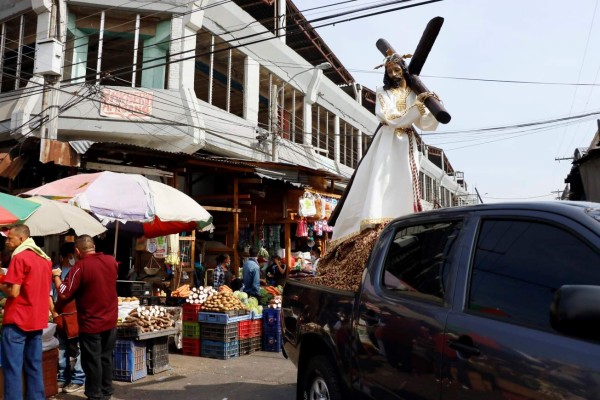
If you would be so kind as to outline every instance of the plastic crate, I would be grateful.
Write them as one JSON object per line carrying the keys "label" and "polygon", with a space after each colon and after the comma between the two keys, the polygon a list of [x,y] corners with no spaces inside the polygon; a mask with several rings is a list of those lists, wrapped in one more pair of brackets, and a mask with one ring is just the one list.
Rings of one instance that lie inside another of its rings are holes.
{"label": "plastic crate", "polygon": [[58,348],[53,348],[55,349],[48,350],[42,353],[42,363],[43,381],[45,390],[46,398],[48,398],[57,394],[58,394],[58,384],[57,380],[58,370],[58,357],[59,353]]}
{"label": "plastic crate", "polygon": [[122,340],[117,339],[113,353],[113,379],[118,381],[133,382],[147,376],[146,353],[146,344],[144,341]]}
{"label": "plastic crate", "polygon": [[282,345],[282,337],[280,332],[274,333],[265,332],[263,336],[263,351],[274,352],[280,352]]}
{"label": "plastic crate", "polygon": [[250,319],[255,320],[264,318],[263,317],[263,313],[260,313],[252,311],[250,313]]}
{"label": "plastic crate", "polygon": [[261,349],[261,337],[251,337],[253,338],[240,339],[238,347],[240,356],[253,353]]}
{"label": "plastic crate", "polygon": [[250,319],[250,314],[237,315],[237,312],[233,313],[227,313],[205,312],[200,312],[198,317],[198,321],[201,322],[217,324],[227,324],[241,321]]}
{"label": "plastic crate", "polygon": [[238,339],[243,339],[252,337],[251,336],[252,324],[253,320],[244,320],[246,321],[242,321],[238,322]]}
{"label": "plastic crate", "polygon": [[201,342],[201,351],[202,357],[214,358],[219,359],[228,359],[239,356],[239,344],[238,340],[234,340],[229,342],[223,342],[207,340],[203,339]]}
{"label": "plastic crate", "polygon": [[263,320],[260,319],[256,320],[252,320],[251,323],[251,332],[250,337],[261,337],[263,329],[262,328],[262,321]]}
{"label": "plastic crate", "polygon": [[182,352],[184,355],[195,356],[200,356],[201,354],[201,343],[200,339],[189,339],[183,338],[182,341]]}
{"label": "plastic crate", "polygon": [[156,374],[169,369],[168,344],[168,336],[166,336],[148,340],[146,344],[146,348],[147,370],[149,374]]}
{"label": "plastic crate", "polygon": [[162,305],[162,306],[166,305],[166,297],[162,296],[140,296],[138,297],[140,305]]}
{"label": "plastic crate", "polygon": [[224,324],[200,323],[200,338],[205,339],[223,342],[229,342],[238,339],[238,322],[232,322],[234,323]]}
{"label": "plastic crate", "polygon": [[153,286],[151,283],[139,282],[132,282],[131,287],[131,296],[139,297],[144,296],[151,296],[152,294]]}
{"label": "plastic crate", "polygon": [[183,322],[182,325],[182,337],[184,338],[195,339],[199,339],[200,337],[200,323],[196,322]]}
{"label": "plastic crate", "polygon": [[281,331],[281,323],[280,325],[281,317],[281,309],[266,308],[263,312],[263,330],[266,332],[276,332]]}
{"label": "plastic crate", "polygon": [[199,315],[198,315],[201,310],[202,306],[201,304],[191,304],[187,303],[183,305],[182,321],[187,322],[199,322]]}

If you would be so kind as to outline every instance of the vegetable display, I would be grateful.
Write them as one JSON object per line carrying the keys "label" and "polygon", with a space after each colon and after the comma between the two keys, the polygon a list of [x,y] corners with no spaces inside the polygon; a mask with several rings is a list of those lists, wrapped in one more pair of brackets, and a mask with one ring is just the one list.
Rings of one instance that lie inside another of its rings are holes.
{"label": "vegetable display", "polygon": [[258,304],[258,300],[254,297],[248,296],[247,292],[239,291],[233,292],[233,296],[240,300],[240,301],[248,311],[252,311],[256,314],[262,314],[263,306]]}
{"label": "vegetable display", "polygon": [[186,302],[192,304],[203,304],[211,296],[218,292],[211,286],[205,286],[207,287],[194,288],[190,291],[187,297]]}
{"label": "vegetable display", "polygon": [[121,326],[128,327],[138,327],[143,332],[152,332],[165,329],[170,329],[173,325],[173,318],[169,311],[162,307],[154,305],[156,306],[152,306],[138,307],[131,311],[122,323]]}
{"label": "vegetable display", "polygon": [[235,297],[233,293],[224,291],[223,292],[217,293],[209,297],[203,304],[202,311],[223,312],[235,310],[246,310],[246,309],[239,299]]}

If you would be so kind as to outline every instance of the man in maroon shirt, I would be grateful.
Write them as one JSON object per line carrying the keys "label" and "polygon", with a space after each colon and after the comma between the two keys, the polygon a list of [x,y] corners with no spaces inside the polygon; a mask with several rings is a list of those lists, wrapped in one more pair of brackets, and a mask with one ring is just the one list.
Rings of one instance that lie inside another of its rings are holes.
{"label": "man in maroon shirt", "polygon": [[0,285],[0,289],[7,297],[3,322],[1,349],[4,372],[4,396],[6,400],[23,399],[21,378],[23,371],[27,388],[26,399],[45,399],[42,369],[42,330],[47,327],[49,311],[49,295],[52,265],[50,259],[35,243],[30,237],[29,228],[25,225],[16,225],[9,230],[5,246],[13,254],[4,282]]}
{"label": "man in maroon shirt", "polygon": [[116,335],[116,327],[118,316],[118,302],[116,288],[118,266],[114,257],[100,253],[96,253],[93,239],[87,235],[81,235],[76,239],[75,246],[76,255],[81,259],[71,268],[64,282],[60,282],[60,269],[53,270],[53,279],[58,289],[58,295],[59,303],[75,299],[78,313],[79,335],[82,360],[82,366],[86,376],[85,385],[85,395],[91,400],[103,400],[110,399],[114,390],[112,384],[112,356]]}

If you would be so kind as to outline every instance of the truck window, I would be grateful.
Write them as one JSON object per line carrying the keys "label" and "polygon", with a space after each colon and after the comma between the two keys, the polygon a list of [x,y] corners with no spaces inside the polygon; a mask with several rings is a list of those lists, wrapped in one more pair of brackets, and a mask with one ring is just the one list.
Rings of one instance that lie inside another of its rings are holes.
{"label": "truck window", "polygon": [[408,295],[412,295],[439,302],[443,302],[447,280],[451,265],[451,254],[455,240],[462,225],[462,221],[454,221],[434,224],[424,224],[402,228],[396,234],[386,254],[382,279],[383,287],[389,290],[401,292]]}
{"label": "truck window", "polygon": [[485,220],[482,224],[478,236],[471,275],[468,305],[469,310],[480,314],[546,330],[552,330],[549,319],[549,310],[555,290],[566,284],[600,285],[600,257],[596,250],[571,232],[556,226],[536,221],[514,220]]}

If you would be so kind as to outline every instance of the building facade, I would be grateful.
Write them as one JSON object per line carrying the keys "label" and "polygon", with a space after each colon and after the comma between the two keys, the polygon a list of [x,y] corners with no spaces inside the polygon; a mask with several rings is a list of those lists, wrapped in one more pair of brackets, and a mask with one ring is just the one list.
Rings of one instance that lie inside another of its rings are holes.
{"label": "building facade", "polygon": [[[200,0],[127,1],[11,0],[0,12],[0,147],[15,159],[15,150],[32,138],[40,141],[40,160],[91,169],[85,162],[85,155],[93,144],[129,145],[179,155],[209,154],[236,159],[296,165],[349,178],[368,147],[370,136],[379,123],[373,112],[374,92],[358,85],[290,1],[266,2]],[[420,161],[423,196],[427,208],[451,206],[470,202],[462,173],[454,171],[442,151],[422,144]],[[330,191],[343,189],[332,181]],[[152,167],[152,161],[147,160],[141,167]],[[102,163],[94,162],[93,168],[103,168]]]}

